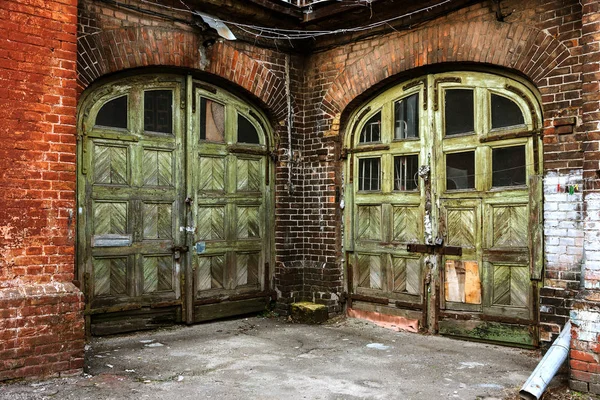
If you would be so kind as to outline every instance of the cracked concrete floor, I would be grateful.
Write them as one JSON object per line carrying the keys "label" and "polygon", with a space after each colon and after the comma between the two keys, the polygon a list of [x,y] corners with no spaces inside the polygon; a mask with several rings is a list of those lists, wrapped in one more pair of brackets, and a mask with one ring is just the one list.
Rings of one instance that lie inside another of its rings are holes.
{"label": "cracked concrete floor", "polygon": [[442,337],[390,331],[357,319],[343,319],[320,326],[293,324],[277,319],[251,317],[105,338],[94,338],[86,347],[86,373],[82,376],[59,378],[36,382],[29,381],[0,385],[0,398],[13,400],[28,399],[174,399],[324,399],[500,399],[514,396],[536,365],[539,358],[536,352],[457,340]]}

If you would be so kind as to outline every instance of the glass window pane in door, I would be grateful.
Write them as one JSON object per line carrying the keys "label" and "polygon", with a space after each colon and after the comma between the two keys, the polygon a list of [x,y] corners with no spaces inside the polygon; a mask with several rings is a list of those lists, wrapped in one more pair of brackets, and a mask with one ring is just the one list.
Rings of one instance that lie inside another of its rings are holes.
{"label": "glass window pane in door", "polygon": [[215,102],[209,99],[201,98],[200,103],[200,140],[205,140],[215,142],[224,142],[225,124],[225,107],[221,104]]}
{"label": "glass window pane in door", "polygon": [[407,156],[398,156],[394,157],[394,191],[412,191],[418,188],[418,155],[409,155]]}
{"label": "glass window pane in door", "polygon": [[475,189],[475,151],[468,151],[470,152],[455,153],[446,155],[446,190],[454,190]]}
{"label": "glass window pane in door", "polygon": [[523,125],[525,124],[524,118],[520,107],[512,100],[503,96],[492,94],[491,99],[492,129],[514,126]]}
{"label": "glass window pane in door", "polygon": [[173,133],[173,109],[172,105],[173,101],[173,95],[171,90],[149,90],[144,92],[144,131],[167,133]]}
{"label": "glass window pane in door", "polygon": [[370,118],[364,126],[361,132],[360,139],[360,143],[380,142],[381,113],[382,112],[378,112]]}
{"label": "glass window pane in door", "polygon": [[514,147],[496,148],[492,150],[492,186],[496,187],[517,186],[526,185],[526,169],[525,146],[512,146]]}
{"label": "glass window pane in door", "polygon": [[380,158],[359,158],[358,185],[360,191],[376,191],[380,190],[380,179],[381,173],[380,162],[381,162]]}
{"label": "glass window pane in door", "polygon": [[474,132],[474,94],[472,89],[448,89],[444,91],[445,95],[445,106],[444,110],[445,130],[445,136],[449,136],[466,133]]}
{"label": "glass window pane in door", "polygon": [[395,114],[394,127],[394,139],[418,138],[419,120],[418,121],[419,113],[418,107],[419,101],[419,94],[417,93],[400,100],[396,101],[394,107]]}
{"label": "glass window pane in door", "polygon": [[127,129],[128,115],[128,106],[127,101],[128,97],[125,95],[112,100],[103,105],[99,111],[96,118],[95,125],[114,128]]}
{"label": "glass window pane in door", "polygon": [[259,136],[258,132],[252,123],[246,118],[238,113],[238,142],[242,143],[255,144],[260,144]]}

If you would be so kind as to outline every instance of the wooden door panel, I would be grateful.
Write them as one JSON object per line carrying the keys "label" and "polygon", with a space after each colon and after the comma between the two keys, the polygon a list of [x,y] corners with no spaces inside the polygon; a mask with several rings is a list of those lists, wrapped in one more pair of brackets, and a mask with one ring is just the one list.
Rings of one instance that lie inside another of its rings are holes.
{"label": "wooden door panel", "polygon": [[358,240],[382,241],[382,205],[359,205],[357,208],[357,224],[356,231]]}
{"label": "wooden door panel", "polygon": [[455,246],[474,249],[476,247],[478,231],[477,213],[475,207],[471,208],[455,207],[446,207],[447,244],[451,246]]}
{"label": "wooden door panel", "polygon": [[260,207],[256,206],[236,206],[236,224],[237,222],[236,236],[238,240],[245,239],[260,238],[260,227],[259,223],[260,219]]}
{"label": "wooden door panel", "polygon": [[94,258],[92,262],[93,280],[93,292],[95,297],[121,297],[127,295],[127,275],[128,257],[104,257],[100,258]]}
{"label": "wooden door panel", "polygon": [[361,288],[381,291],[384,283],[384,273],[382,263],[382,258],[380,255],[364,254],[357,254],[357,267],[358,271],[357,289]]}
{"label": "wooden door panel", "polygon": [[142,172],[143,186],[173,186],[173,181],[174,173],[173,168],[174,164],[174,152],[171,150],[162,150],[144,148],[143,153],[143,170]]}
{"label": "wooden door panel", "polygon": [[129,223],[128,202],[120,202],[105,200],[107,201],[94,201],[92,206],[93,210],[93,218],[92,222],[93,228],[94,240],[98,240],[100,237],[114,235],[126,235],[129,231],[128,227]]}
{"label": "wooden door panel", "polygon": [[422,275],[421,261],[420,257],[408,257],[392,256],[393,286],[393,292],[414,295],[421,295]]}
{"label": "wooden door panel", "polygon": [[236,157],[236,190],[242,192],[253,192],[260,191],[262,175],[261,172],[261,159]]}
{"label": "wooden door panel", "polygon": [[527,204],[503,205],[492,204],[488,210],[489,216],[492,222],[490,230],[491,242],[491,247],[528,247],[529,216]]}
{"label": "wooden door panel", "polygon": [[224,192],[225,188],[225,169],[226,161],[225,157],[215,156],[200,156],[198,168],[201,173],[196,173],[198,184],[197,188],[199,191],[214,192]]}
{"label": "wooden door panel", "polygon": [[262,257],[260,252],[236,252],[236,267],[235,288],[254,288],[256,289],[260,287],[260,261]]}
{"label": "wooden door panel", "polygon": [[218,205],[216,206],[206,206],[198,207],[198,217],[196,231],[197,238],[200,240],[225,240],[225,205]]}
{"label": "wooden door panel", "polygon": [[173,237],[173,231],[175,228],[173,218],[173,203],[167,203],[142,202],[142,216],[143,238],[145,240],[171,240]]}
{"label": "wooden door panel", "polygon": [[154,294],[158,293],[163,294],[174,294],[176,279],[175,271],[173,263],[173,257],[171,253],[166,255],[145,255],[142,257],[143,281],[143,294]]}
{"label": "wooden door panel", "polygon": [[120,145],[114,144],[110,145],[105,143],[93,143],[93,184],[100,185],[124,185],[128,184],[129,156],[129,147],[125,145]]}
{"label": "wooden door panel", "polygon": [[393,228],[392,239],[394,242],[409,243],[421,242],[423,237],[422,230],[422,212],[419,206],[407,206],[393,205]]}

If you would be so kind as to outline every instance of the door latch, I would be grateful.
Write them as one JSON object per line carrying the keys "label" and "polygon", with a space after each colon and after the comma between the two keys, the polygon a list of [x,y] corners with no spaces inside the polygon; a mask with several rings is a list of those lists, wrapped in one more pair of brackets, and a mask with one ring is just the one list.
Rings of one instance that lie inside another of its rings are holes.
{"label": "door latch", "polygon": [[172,251],[174,255],[174,259],[177,261],[180,260],[182,252],[183,253],[188,252],[189,249],[188,246],[174,246],[172,247],[171,248],[171,252]]}

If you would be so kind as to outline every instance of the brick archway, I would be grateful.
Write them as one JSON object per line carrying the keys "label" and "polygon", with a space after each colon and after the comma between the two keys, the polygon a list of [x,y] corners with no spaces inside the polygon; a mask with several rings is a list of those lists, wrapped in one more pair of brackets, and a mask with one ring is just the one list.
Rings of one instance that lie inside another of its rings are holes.
{"label": "brick archway", "polygon": [[454,62],[477,63],[504,67],[519,71],[527,76],[535,83],[539,85],[542,78],[570,57],[569,49],[549,34],[534,28],[514,23],[501,23],[493,21],[480,21],[460,24],[446,25],[435,25],[401,35],[397,40],[388,40],[380,47],[345,68],[331,84],[323,99],[322,112],[337,120],[348,104],[362,94],[393,76],[412,69],[429,65]]}
{"label": "brick archway", "polygon": [[224,41],[218,42],[209,48],[205,48],[202,42],[202,37],[192,32],[177,31],[158,27],[146,27],[132,26],[80,36],[78,40],[78,62],[77,66],[78,76],[77,83],[81,92],[99,78],[111,73],[142,67],[179,67],[202,71],[215,75],[241,87],[262,101],[278,121],[285,118],[284,82],[266,67],[229,43]]}

